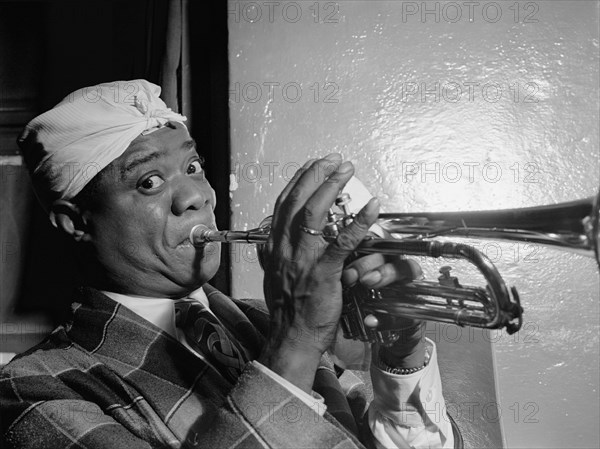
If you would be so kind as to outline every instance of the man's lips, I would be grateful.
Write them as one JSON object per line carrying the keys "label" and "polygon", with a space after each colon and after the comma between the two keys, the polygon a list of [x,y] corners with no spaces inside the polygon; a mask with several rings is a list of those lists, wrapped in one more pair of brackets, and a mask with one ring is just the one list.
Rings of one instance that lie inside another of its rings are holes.
{"label": "man's lips", "polygon": [[181,242],[177,247],[179,248],[183,248],[194,247],[189,239],[189,238]]}

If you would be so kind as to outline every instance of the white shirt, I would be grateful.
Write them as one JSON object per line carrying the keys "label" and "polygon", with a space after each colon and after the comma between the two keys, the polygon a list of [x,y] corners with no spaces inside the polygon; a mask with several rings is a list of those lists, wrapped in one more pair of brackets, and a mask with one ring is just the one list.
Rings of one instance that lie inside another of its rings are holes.
{"label": "white shirt", "polygon": [[[369,407],[368,414],[369,425],[379,448],[452,448],[454,444],[450,422],[446,415],[435,345],[432,341],[427,340],[433,347],[429,363],[424,369],[409,375],[397,375],[388,373],[371,364],[370,370],[374,394],[374,398]],[[182,330],[175,326],[175,300],[166,298],[156,298],[121,294],[103,291],[106,295],[177,339],[196,356],[218,371],[209,361],[190,347],[186,340]],[[315,393],[311,396],[255,360],[254,366],[286,388],[321,416],[327,410],[322,397]],[[200,288],[187,297],[201,302],[210,312],[209,302],[205,292]],[[370,359],[369,349],[368,345],[360,343],[354,346],[366,349],[359,357],[363,362]],[[340,346],[335,359],[349,366],[354,362],[344,362],[344,352]],[[420,398],[422,406],[417,409],[410,401],[411,396]]]}

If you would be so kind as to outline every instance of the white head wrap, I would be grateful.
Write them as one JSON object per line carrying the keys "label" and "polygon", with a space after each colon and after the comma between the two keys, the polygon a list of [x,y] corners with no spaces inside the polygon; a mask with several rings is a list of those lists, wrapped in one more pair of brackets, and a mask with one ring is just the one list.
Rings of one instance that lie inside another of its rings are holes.
{"label": "white head wrap", "polygon": [[133,140],[145,131],[161,126],[170,121],[183,123],[187,118],[169,109],[159,97],[160,87],[145,80],[132,80],[101,84],[77,90],[65,98],[52,109],[32,120],[25,128],[18,140],[31,175],[36,193],[47,211],[54,200],[61,199],[70,200],[78,194],[91,179],[114,160],[123,154]]}

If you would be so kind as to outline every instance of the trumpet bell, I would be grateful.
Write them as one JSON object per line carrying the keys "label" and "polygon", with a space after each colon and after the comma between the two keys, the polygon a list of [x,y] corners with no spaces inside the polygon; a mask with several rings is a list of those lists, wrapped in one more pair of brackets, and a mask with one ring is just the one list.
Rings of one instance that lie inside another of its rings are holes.
{"label": "trumpet bell", "polygon": [[563,249],[594,257],[600,268],[600,190],[596,196],[574,201],[551,205],[501,210],[464,212],[394,213],[380,214],[377,224],[393,235],[424,239],[445,236],[521,241],[559,247]]}

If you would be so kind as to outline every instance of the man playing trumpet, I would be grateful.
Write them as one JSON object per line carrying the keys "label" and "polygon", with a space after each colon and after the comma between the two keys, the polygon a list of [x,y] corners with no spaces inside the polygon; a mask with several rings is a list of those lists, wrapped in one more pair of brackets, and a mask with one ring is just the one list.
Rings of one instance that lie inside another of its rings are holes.
{"label": "man playing trumpet", "polygon": [[91,104],[79,90],[51,110],[31,121],[19,139],[37,194],[54,225],[74,239],[87,275],[73,300],[71,321],[56,329],[44,342],[16,358],[3,369],[1,380],[2,434],[8,448],[30,448],[308,447],[453,447],[453,436],[449,420],[434,422],[427,412],[443,401],[435,345],[422,337],[421,323],[407,320],[403,337],[390,348],[375,349],[371,369],[375,397],[364,417],[351,408],[341,386],[342,371],[331,362],[343,357],[328,350],[335,346],[342,303],[342,286],[359,282],[371,288],[417,277],[421,268],[405,259],[387,263],[380,254],[363,257],[344,267],[344,263],[378,216],[379,203],[372,198],[333,243],[326,244],[321,235],[329,207],[353,174],[353,165],[336,154],[305,163],[278,197],[266,250],[265,283],[266,309],[261,302],[232,300],[207,284],[219,267],[220,249],[218,242],[194,247],[188,238],[191,228],[199,223],[214,229],[215,193],[205,178],[201,162],[202,148],[188,135],[184,117],[169,110],[159,98],[160,89],[145,80],[118,83],[123,95],[110,94]]}

